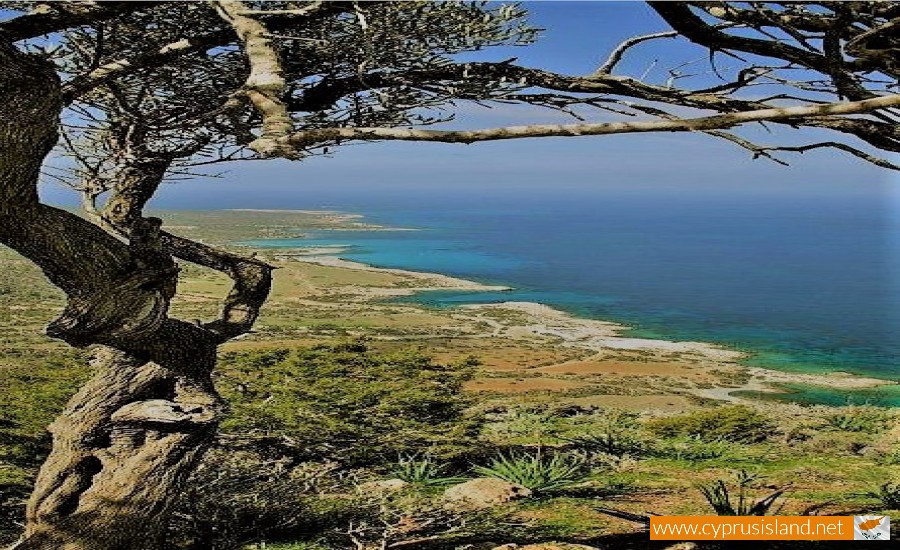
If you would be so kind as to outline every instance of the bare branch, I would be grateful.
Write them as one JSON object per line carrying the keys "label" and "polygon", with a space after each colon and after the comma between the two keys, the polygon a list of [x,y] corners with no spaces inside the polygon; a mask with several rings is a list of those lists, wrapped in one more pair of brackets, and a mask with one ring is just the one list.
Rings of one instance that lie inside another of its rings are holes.
{"label": "bare branch", "polygon": [[323,2],[319,1],[308,2],[308,5],[302,8],[294,9],[253,10],[248,8],[237,13],[240,15],[246,16],[263,15],[270,15],[274,14],[285,15],[298,15],[305,16],[320,8]]}
{"label": "bare branch", "polygon": [[[63,85],[63,96],[66,103],[70,103],[85,93],[114,79],[123,77],[145,69],[162,66],[188,54],[205,51],[216,46],[221,46],[234,41],[234,30],[226,28],[198,36],[189,36],[164,45],[155,50],[130,58],[124,58],[107,63],[84,74],[77,75]],[[315,3],[305,10],[303,15],[277,12],[265,12],[274,14],[271,20],[267,19],[266,26],[270,31],[284,28],[303,20],[302,17],[319,17],[341,12],[349,8],[345,2],[333,1]],[[134,6],[135,2],[116,2]]]}
{"label": "bare branch", "polygon": [[675,120],[559,125],[538,125],[516,126],[464,131],[450,131],[390,128],[332,128],[298,132],[289,137],[289,142],[295,146],[304,147],[331,140],[394,140],[462,143],[536,137],[566,137],[647,132],[698,131],[724,129],[751,122],[770,121],[783,121],[808,117],[824,117],[836,115],[864,113],[893,106],[900,105],[900,93],[867,100],[766,109],[695,118]]}
{"label": "bare branch", "polygon": [[594,75],[609,74],[617,66],[628,49],[644,42],[656,39],[678,37],[677,31],[667,31],[632,37],[619,44],[610,54],[606,61],[599,67],[595,71]]}
{"label": "bare branch", "polygon": [[662,16],[670,26],[688,39],[714,50],[723,51],[730,49],[755,53],[762,55],[794,62],[807,67],[818,67],[828,63],[827,57],[795,47],[789,44],[728,34],[706,23],[692,12],[688,6],[680,2],[650,1],[650,6]]}
{"label": "bare branch", "polygon": [[761,155],[766,155],[770,152],[775,151],[796,152],[803,153],[807,151],[822,148],[831,148],[841,150],[853,155],[879,167],[900,171],[900,166],[885,159],[870,154],[846,144],[838,142],[831,141],[799,146],[767,146],[759,147],[757,153]]}
{"label": "bare branch", "polygon": [[96,87],[144,68],[162,65],[186,54],[198,51],[228,42],[234,34],[231,30],[223,30],[196,37],[184,38],[166,45],[155,51],[145,53],[134,58],[125,58],[99,66],[87,73],[76,76],[65,83],[63,87],[63,95],[66,103],[72,102],[79,96]]}

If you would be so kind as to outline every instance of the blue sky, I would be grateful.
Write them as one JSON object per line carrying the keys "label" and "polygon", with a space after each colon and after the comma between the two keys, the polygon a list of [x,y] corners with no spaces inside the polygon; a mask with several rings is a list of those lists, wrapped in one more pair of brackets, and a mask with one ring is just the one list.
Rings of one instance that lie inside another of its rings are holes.
{"label": "blue sky", "polygon": [[[752,160],[747,152],[731,144],[700,135],[676,134],[644,134],[572,138],[547,138],[484,143],[469,146],[395,142],[350,145],[339,148],[333,158],[316,157],[297,164],[278,160],[227,165],[228,173],[220,178],[206,178],[164,186],[152,205],[162,208],[314,208],[307,197],[351,197],[362,189],[427,197],[431,188],[451,188],[474,197],[499,190],[513,192],[550,187],[561,192],[589,190],[604,193],[714,194],[792,196],[808,194],[884,195],[886,201],[900,202],[897,193],[889,193],[888,184],[898,178],[844,154],[827,150],[785,157],[793,165],[786,168],[764,160]],[[487,55],[498,60],[517,55],[520,64],[572,74],[590,73],[624,37],[666,29],[663,22],[642,2],[546,2],[527,2],[535,25],[546,29],[538,43],[532,47],[490,50]],[[703,52],[680,40],[666,40],[638,49],[621,68],[629,74],[643,74],[658,82],[665,79],[665,60],[686,61],[704,57]],[[490,109],[465,105],[455,126],[479,127],[547,122],[573,122],[553,112],[513,107]],[[50,183],[42,191],[49,202],[72,202],[72,193]],[[759,134],[762,142],[779,141],[780,136]]]}

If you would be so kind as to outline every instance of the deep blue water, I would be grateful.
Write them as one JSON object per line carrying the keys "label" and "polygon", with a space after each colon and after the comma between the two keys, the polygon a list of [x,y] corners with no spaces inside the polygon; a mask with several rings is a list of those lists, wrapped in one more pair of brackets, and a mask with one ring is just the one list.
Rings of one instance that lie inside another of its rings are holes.
{"label": "deep blue water", "polygon": [[900,287],[896,279],[899,269],[893,212],[877,193],[847,193],[819,196],[755,193],[710,195],[582,194],[524,193],[488,193],[476,199],[446,195],[431,201],[405,201],[395,196],[322,205],[366,214],[368,221],[420,231],[324,231],[309,235],[309,239],[256,241],[254,245],[275,246],[347,245],[339,256],[375,265],[438,272],[515,287],[512,292],[492,293],[435,292],[416,295],[414,301],[440,307],[479,302],[522,300],[546,303],[580,315],[628,323],[637,335],[716,342],[755,352],[752,364],[782,369],[808,371],[839,370],[900,380]]}

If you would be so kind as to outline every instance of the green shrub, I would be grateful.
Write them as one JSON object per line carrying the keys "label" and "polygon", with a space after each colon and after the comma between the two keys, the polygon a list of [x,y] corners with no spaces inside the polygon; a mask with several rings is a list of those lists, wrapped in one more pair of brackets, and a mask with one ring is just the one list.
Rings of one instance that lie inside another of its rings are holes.
{"label": "green shrub", "polygon": [[351,498],[324,498],[320,493],[334,493],[342,487],[334,472],[334,464],[308,463],[291,465],[283,461],[273,461],[254,453],[218,449],[208,454],[181,494],[170,527],[170,538],[176,548],[201,548],[205,550],[232,550],[256,542],[293,540],[310,533],[322,533],[342,525],[360,513],[359,504]]}
{"label": "green shrub", "polygon": [[737,453],[734,443],[722,440],[712,441],[705,441],[696,437],[687,437],[667,440],[659,443],[652,450],[653,456],[674,460],[695,461],[710,460],[735,457]]}
{"label": "green shrub", "polygon": [[900,465],[900,448],[895,448],[882,452],[876,455],[876,461],[878,464],[891,466]]}
{"label": "green shrub", "polygon": [[874,498],[878,500],[884,509],[896,510],[900,510],[900,483],[886,482],[879,486],[877,490],[869,493],[865,495]]}
{"label": "green shrub", "polygon": [[570,453],[556,453],[548,455],[539,452],[534,454],[522,453],[499,454],[486,466],[477,466],[473,469],[477,474],[497,478],[526,487],[536,493],[546,493],[562,490],[586,481],[588,472],[587,464],[583,456]]}
{"label": "green shrub", "polygon": [[703,495],[710,507],[720,516],[760,516],[767,515],[777,500],[784,494],[785,490],[780,489],[762,498],[754,500],[749,494],[749,489],[760,477],[741,470],[735,474],[737,486],[737,500],[733,500],[725,480],[719,479],[707,485],[698,485],[698,489]]}
{"label": "green shrub", "polygon": [[488,415],[489,422],[485,425],[484,435],[494,443],[512,444],[531,443],[538,442],[542,444],[554,443],[562,440],[561,434],[566,431],[567,426],[566,419],[540,408],[526,408],[516,407]]}
{"label": "green shrub", "polygon": [[30,491],[29,472],[23,469],[4,465],[0,462],[0,546],[4,546],[13,542],[20,535],[20,526],[24,520],[24,514],[25,504]]}
{"label": "green shrub", "polygon": [[863,405],[842,407],[836,412],[825,417],[824,420],[826,428],[842,431],[874,434],[882,431],[892,426],[895,421],[895,417],[893,413],[885,408]]}
{"label": "green shrub", "polygon": [[223,359],[218,385],[232,406],[231,416],[223,425],[223,432],[254,447],[304,460],[326,458],[354,465],[388,463],[399,453],[408,454],[425,453],[443,457],[462,452],[477,432],[478,424],[463,414],[469,402],[462,392],[462,384],[471,377],[472,369],[469,365],[439,365],[417,352],[373,353],[360,341],[350,341],[338,345],[288,350],[284,349],[227,354]]}
{"label": "green shrub", "polygon": [[315,542],[292,542],[288,543],[260,544],[251,545],[244,548],[246,550],[331,550],[329,547]]}
{"label": "green shrub", "polygon": [[508,509],[462,510],[450,508],[438,497],[431,498],[413,493],[394,494],[389,498],[359,501],[359,513],[352,521],[322,536],[319,540],[335,550],[405,548],[428,549],[473,548],[472,542],[483,542],[487,540],[509,540],[520,535],[523,525],[521,518],[516,518],[513,511]]}
{"label": "green shrub", "polygon": [[433,457],[426,455],[421,456],[415,455],[402,456],[389,475],[410,483],[431,486],[444,486],[465,481],[465,477],[448,475],[448,465],[437,462]]}
{"label": "green shrub", "polygon": [[647,428],[656,435],[663,437],[693,437],[705,441],[728,441],[742,443],[754,443],[763,441],[776,434],[777,430],[770,420],[762,414],[747,406],[738,405],[699,410],[686,414],[656,419],[647,424]]}
{"label": "green shrub", "polygon": [[639,414],[618,410],[603,411],[597,418],[596,421],[591,423],[589,432],[565,439],[577,448],[590,452],[596,452],[619,457],[631,456],[636,457],[647,453],[647,444],[638,437],[641,432],[641,425],[638,420]]}
{"label": "green shrub", "polygon": [[565,439],[569,442],[576,448],[591,452],[598,452],[617,457],[637,457],[647,453],[647,445],[642,441],[630,435],[612,432],[598,432],[567,438]]}

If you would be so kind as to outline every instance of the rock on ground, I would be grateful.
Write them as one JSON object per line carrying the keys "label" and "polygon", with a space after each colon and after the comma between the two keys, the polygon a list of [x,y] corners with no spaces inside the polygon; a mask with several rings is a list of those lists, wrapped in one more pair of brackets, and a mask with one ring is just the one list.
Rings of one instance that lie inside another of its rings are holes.
{"label": "rock on ground", "polygon": [[377,494],[388,493],[398,491],[408,486],[409,483],[400,479],[388,479],[386,480],[380,480],[363,483],[357,486],[357,492],[365,494],[373,493]]}
{"label": "rock on ground", "polygon": [[477,478],[465,482],[461,484],[450,487],[445,491],[444,496],[448,503],[473,508],[487,508],[530,496],[532,491],[522,486],[498,479],[492,478]]}

